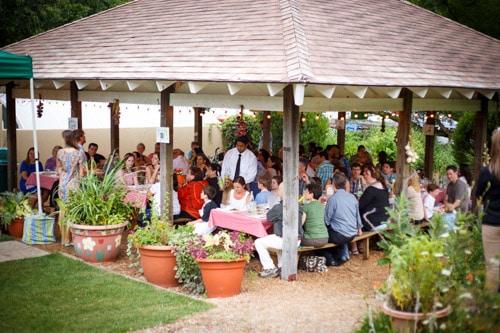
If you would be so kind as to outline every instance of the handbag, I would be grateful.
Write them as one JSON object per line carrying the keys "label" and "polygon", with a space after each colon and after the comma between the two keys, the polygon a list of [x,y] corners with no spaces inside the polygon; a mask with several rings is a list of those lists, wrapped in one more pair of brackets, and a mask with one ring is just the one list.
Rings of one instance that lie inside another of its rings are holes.
{"label": "handbag", "polygon": [[326,262],[326,258],[322,256],[313,256],[315,255],[307,256],[304,255],[299,258],[299,269],[304,270],[308,272],[326,272],[327,270]]}

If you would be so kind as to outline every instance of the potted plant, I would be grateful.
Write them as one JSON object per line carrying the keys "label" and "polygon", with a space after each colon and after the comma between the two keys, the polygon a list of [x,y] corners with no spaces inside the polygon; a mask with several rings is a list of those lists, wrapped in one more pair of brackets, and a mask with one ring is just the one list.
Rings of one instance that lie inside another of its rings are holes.
{"label": "potted plant", "polygon": [[172,223],[167,222],[168,212],[164,211],[160,217],[154,209],[149,220],[144,227],[137,225],[134,230],[130,231],[127,242],[127,254],[131,260],[138,258],[145,277],[148,282],[164,287],[175,287],[180,283],[176,277],[176,259],[173,251],[174,247],[170,243],[171,237],[175,230]]}
{"label": "potted plant", "polygon": [[222,230],[215,234],[211,234],[204,236],[199,236],[191,241],[187,249],[195,259],[199,266],[201,272],[203,283],[209,298],[224,297],[229,297],[239,294],[243,278],[245,263],[249,261],[253,251],[253,240],[245,234],[235,231]]}
{"label": "potted plant", "polygon": [[6,227],[10,235],[14,237],[21,238],[23,235],[24,218],[29,215],[33,215],[33,210],[30,205],[29,198],[29,193],[18,192],[16,193],[7,191],[0,194],[0,211],[3,225]]}
{"label": "potted plant", "polygon": [[116,174],[120,167],[119,165],[105,173],[101,179],[97,174],[94,163],[87,171],[86,176],[81,179],[77,188],[69,192],[67,202],[63,204],[64,216],[61,220],[62,225],[68,223],[73,237],[73,243],[76,255],[87,262],[103,262],[116,260],[119,253],[123,231],[128,224],[132,211],[132,207],[124,201],[129,189],[116,183]]}
{"label": "potted plant", "polygon": [[392,320],[394,327],[399,331],[413,331],[423,325],[423,321],[429,322],[434,321],[451,313],[450,301],[451,303],[451,265],[446,255],[447,233],[442,230],[443,220],[437,215],[430,223],[429,231],[422,232],[418,226],[412,226],[407,217],[407,211],[408,200],[403,195],[396,200],[395,208],[389,212],[394,223],[389,223],[389,230],[382,232],[386,239],[378,243],[385,251],[385,258],[381,259],[380,263],[390,263],[390,273],[385,283],[379,291],[386,298],[382,309]]}

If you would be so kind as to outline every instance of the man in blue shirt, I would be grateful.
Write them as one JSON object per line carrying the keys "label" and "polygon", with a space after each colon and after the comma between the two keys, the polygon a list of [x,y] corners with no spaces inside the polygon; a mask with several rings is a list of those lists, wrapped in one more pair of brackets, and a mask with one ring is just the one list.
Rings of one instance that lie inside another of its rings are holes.
{"label": "man in blue shirt", "polygon": [[345,190],[347,179],[346,175],[340,172],[333,175],[333,182],[334,194],[328,199],[325,210],[325,223],[327,227],[329,235],[329,243],[334,243],[340,246],[322,250],[322,255],[326,257],[326,262],[328,266],[338,266],[344,263],[348,260],[347,244],[355,237],[362,234],[362,229],[363,225],[360,217],[358,201],[355,196]]}
{"label": "man in blue shirt", "polygon": [[328,155],[326,151],[323,151],[319,156],[321,160],[321,162],[317,168],[316,171],[316,176],[321,179],[321,184],[323,189],[324,189],[327,181],[329,179],[333,176],[334,168],[334,167],[330,162],[328,159]]}

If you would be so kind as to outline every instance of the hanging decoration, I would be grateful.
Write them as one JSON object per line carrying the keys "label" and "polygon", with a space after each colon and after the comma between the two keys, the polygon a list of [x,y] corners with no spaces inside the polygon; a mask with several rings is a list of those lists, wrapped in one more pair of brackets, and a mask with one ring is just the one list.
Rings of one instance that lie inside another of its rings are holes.
{"label": "hanging decoration", "polygon": [[419,158],[418,154],[414,151],[413,144],[412,135],[410,130],[409,137],[409,141],[405,147],[406,155],[407,156],[406,161],[408,163],[415,163],[418,159]]}
{"label": "hanging decoration", "polygon": [[39,102],[37,106],[37,117],[40,118],[42,117],[43,113],[44,103],[42,101],[42,96],[43,95],[39,94]]}
{"label": "hanging decoration", "polygon": [[119,99],[115,99],[112,101],[114,102],[109,105],[111,108],[113,120],[115,125],[119,125],[120,119],[120,112]]}
{"label": "hanging decoration", "polygon": [[240,110],[240,114],[237,116],[236,121],[236,132],[235,130],[236,137],[244,136],[248,135],[247,134],[246,128],[247,126],[243,118],[243,111],[244,107],[245,106],[241,105]]}

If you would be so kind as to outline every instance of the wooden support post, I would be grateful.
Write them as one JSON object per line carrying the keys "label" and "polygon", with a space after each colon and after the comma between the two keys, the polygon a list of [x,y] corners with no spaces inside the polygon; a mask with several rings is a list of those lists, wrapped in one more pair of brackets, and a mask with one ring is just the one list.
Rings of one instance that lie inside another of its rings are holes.
{"label": "wooden support post", "polygon": [[193,107],[195,115],[194,120],[194,131],[195,129],[194,136],[194,141],[196,141],[199,143],[199,147],[203,149],[203,123],[202,114],[205,110],[205,108],[195,107]]}
{"label": "wooden support post", "polygon": [[[110,140],[111,154],[114,154],[115,149],[119,149],[120,143],[120,135],[119,137],[120,132],[119,119],[120,119],[119,108],[119,102],[120,101],[116,100],[108,104],[108,106],[110,109]],[[114,104],[118,102],[118,105]],[[114,113],[118,112],[118,114]]]}
{"label": "wooden support post", "polygon": [[73,118],[77,118],[78,120],[78,129],[82,129],[82,110],[81,101],[78,100],[78,89],[75,81],[74,80],[70,82],[70,95],[71,113],[71,117]]}
{"label": "wooden support post", "polygon": [[[173,207],[171,197],[172,192],[173,194],[173,180],[171,175],[173,175],[173,139],[174,135],[173,116],[174,118],[173,106],[170,106],[170,94],[175,93],[175,85],[172,85],[161,92],[160,103],[160,127],[168,127],[170,130],[170,143],[160,143],[160,190],[161,214],[163,214],[163,207],[168,207],[168,220],[173,222]],[[168,202],[165,202],[167,193],[169,194],[169,198]]]}
{"label": "wooden support post", "polygon": [[[430,181],[433,177],[433,163],[434,157],[435,135],[433,134],[431,135],[425,135],[425,142],[424,165],[424,169],[425,175]],[[426,125],[430,125],[434,127],[435,125],[435,115],[434,111],[427,111],[427,116]]]}
{"label": "wooden support post", "polygon": [[268,150],[268,151],[273,149],[270,145],[270,141],[271,136],[270,131],[270,119],[267,117],[271,115],[270,111],[266,111],[263,113],[262,126],[262,136],[262,148]]}
{"label": "wooden support post", "polygon": [[298,182],[298,148],[299,142],[298,138],[299,126],[299,107],[294,104],[293,85],[289,85],[284,88],[283,107],[283,159],[285,162],[283,168],[283,180],[284,184],[283,195],[283,252],[281,278],[289,281],[293,281],[297,279],[297,246],[298,224]]}
{"label": "wooden support post", "polygon": [[340,149],[340,156],[343,156],[345,151],[345,132],[346,116],[346,112],[338,112],[338,116],[337,120],[338,122],[343,120],[344,124],[344,125],[341,129],[337,128],[337,144],[339,145]]}
{"label": "wooden support post", "polygon": [[412,100],[413,94],[411,90],[404,88],[401,92],[403,96],[403,109],[400,113],[398,119],[397,144],[396,174],[397,180],[394,187],[394,194],[399,195],[405,185],[402,181],[407,178],[409,173],[409,167],[406,161],[406,156],[405,147],[408,142],[411,125]]}
{"label": "wooden support post", "polygon": [[17,174],[18,170],[17,163],[17,147],[16,124],[16,101],[13,97],[13,90],[15,85],[12,81],[6,84],[6,111],[7,143],[8,164],[7,167],[7,190],[10,191],[17,187]]}

